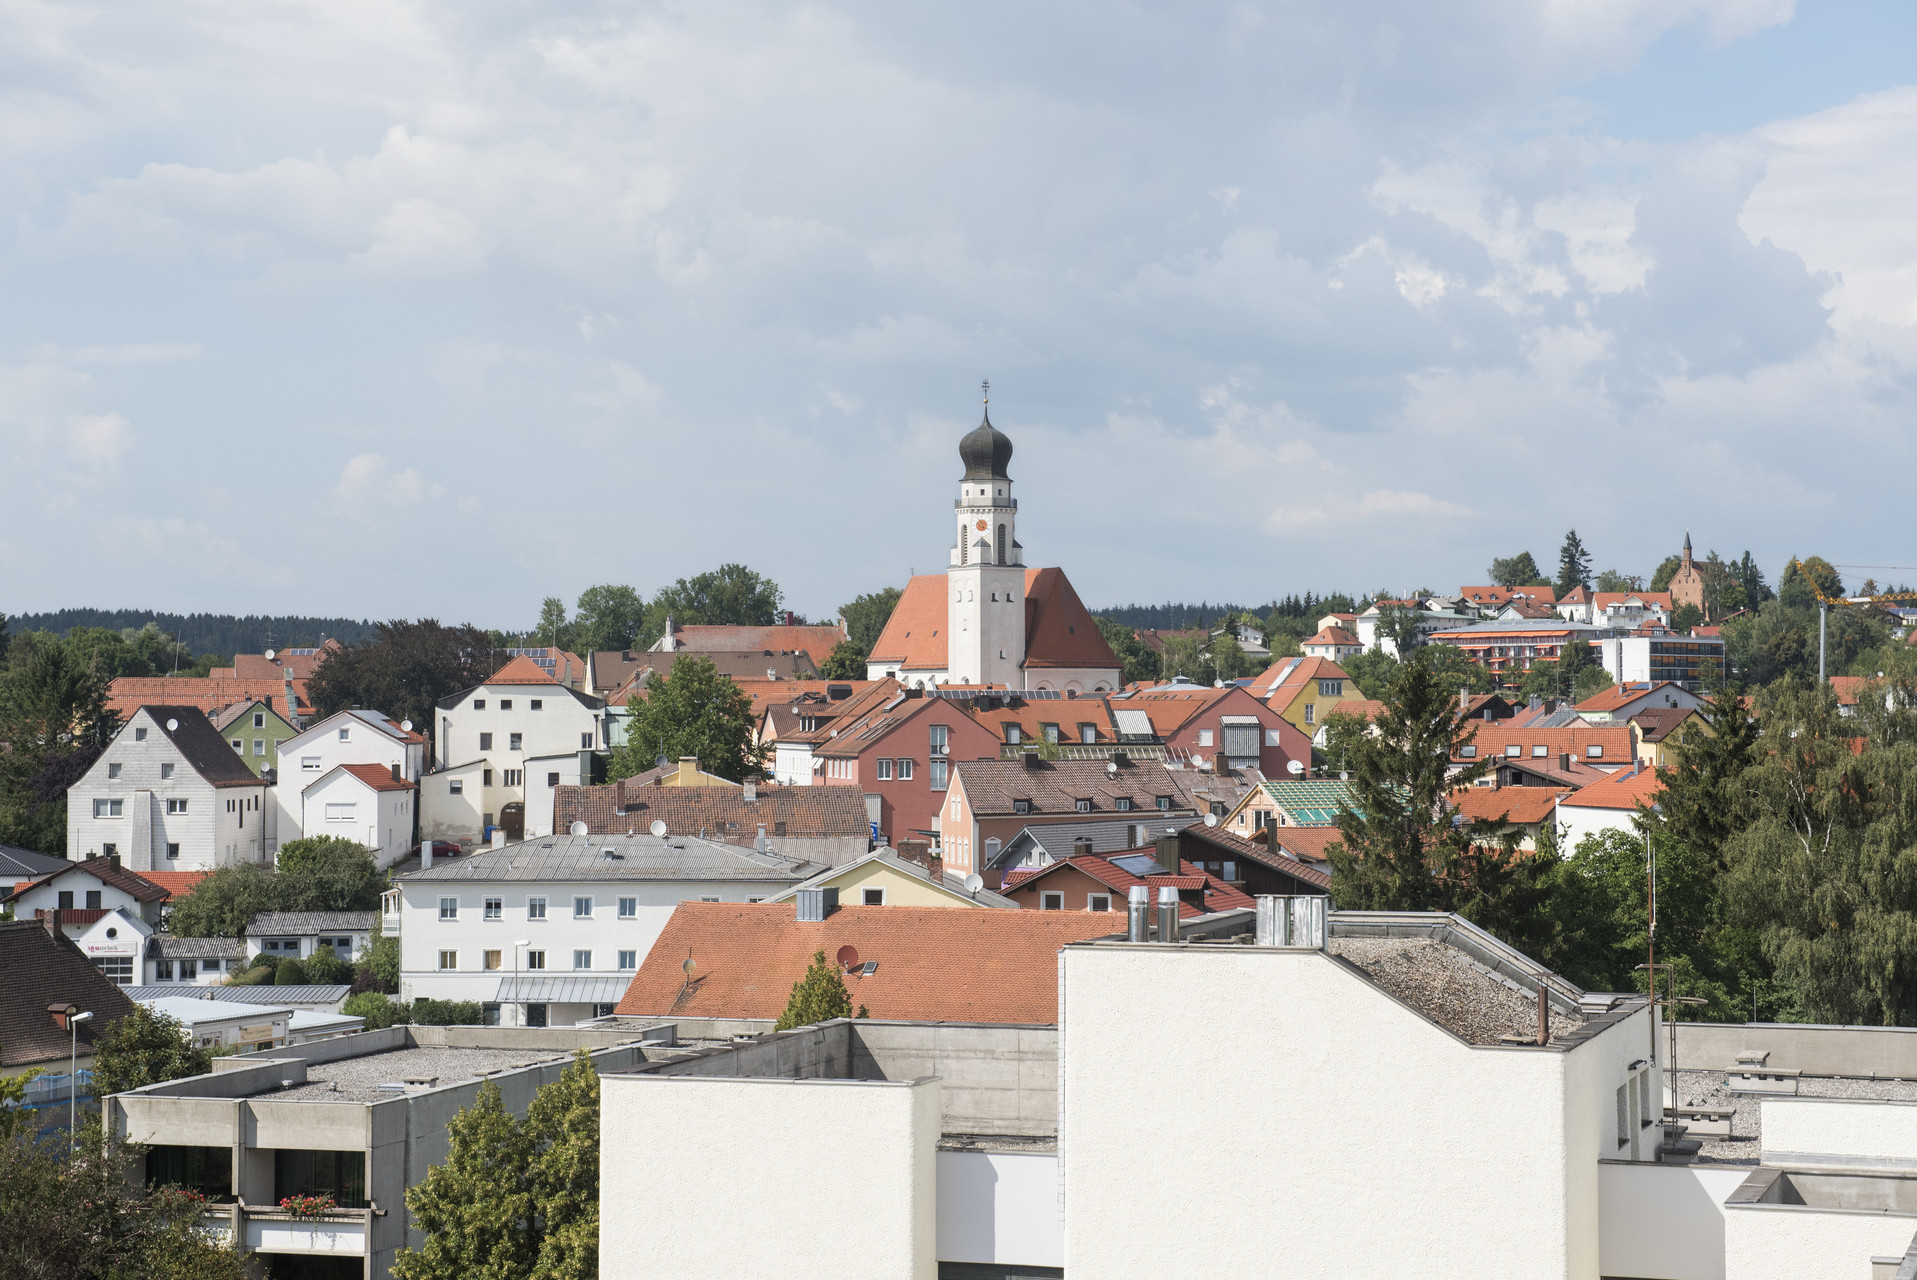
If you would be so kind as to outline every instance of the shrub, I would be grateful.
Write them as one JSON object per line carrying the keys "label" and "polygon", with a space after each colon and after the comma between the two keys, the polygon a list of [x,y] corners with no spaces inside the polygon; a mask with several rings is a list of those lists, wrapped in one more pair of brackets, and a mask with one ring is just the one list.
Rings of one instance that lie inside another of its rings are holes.
{"label": "shrub", "polygon": [[420,999],[412,1002],[411,1021],[414,1025],[443,1026],[479,1025],[483,1018],[483,1011],[480,1003],[475,1001],[454,1001],[430,999]]}
{"label": "shrub", "polygon": [[850,997],[837,966],[827,962],[823,951],[817,951],[812,964],[794,987],[787,1007],[776,1025],[776,1030],[788,1030],[796,1027],[852,1016]]}
{"label": "shrub", "polygon": [[276,986],[307,985],[308,979],[305,965],[298,958],[288,957],[279,961],[275,968],[273,981]]}
{"label": "shrub", "polygon": [[331,947],[318,947],[303,963],[308,982],[323,985],[344,984],[352,982],[354,972],[351,966],[337,955]]}
{"label": "shrub", "polygon": [[368,991],[351,995],[341,1005],[342,1014],[364,1018],[364,1030],[379,1030],[410,1021],[410,1007],[405,1003],[391,1000],[383,993]]}
{"label": "shrub", "polygon": [[253,986],[272,983],[276,970],[267,966],[256,966],[230,975],[226,980],[227,986]]}

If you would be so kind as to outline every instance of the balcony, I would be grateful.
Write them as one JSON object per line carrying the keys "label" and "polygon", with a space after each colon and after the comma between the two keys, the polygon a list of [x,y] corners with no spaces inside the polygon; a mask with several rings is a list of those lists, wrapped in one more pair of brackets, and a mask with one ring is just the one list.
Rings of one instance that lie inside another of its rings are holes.
{"label": "balcony", "polygon": [[372,1218],[385,1215],[377,1206],[364,1209],[340,1208],[315,1217],[298,1217],[274,1205],[250,1205],[243,1202],[208,1208],[202,1219],[202,1229],[223,1240],[232,1240],[237,1233],[244,1249],[268,1253],[334,1256],[366,1256]]}

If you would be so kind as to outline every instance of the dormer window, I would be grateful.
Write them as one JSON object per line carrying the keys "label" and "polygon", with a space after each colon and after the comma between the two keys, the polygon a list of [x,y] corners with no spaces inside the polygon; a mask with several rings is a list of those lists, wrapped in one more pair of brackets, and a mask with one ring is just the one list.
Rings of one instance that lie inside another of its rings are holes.
{"label": "dormer window", "polygon": [[1088,798],[1079,798],[1075,800],[1075,811],[1080,812],[1090,812],[1092,809],[1092,801]]}
{"label": "dormer window", "polygon": [[1162,811],[1167,811],[1171,809],[1172,805],[1172,800],[1170,796],[1166,795],[1160,795],[1156,797],[1156,807]]}
{"label": "dormer window", "polygon": [[1013,800],[1013,812],[1016,814],[1028,814],[1031,810],[1031,803],[1029,799],[1019,798]]}
{"label": "dormer window", "polygon": [[1006,724],[1005,729],[1005,740],[1007,744],[1016,745],[1022,742],[1022,734],[1021,727],[1016,724]]}

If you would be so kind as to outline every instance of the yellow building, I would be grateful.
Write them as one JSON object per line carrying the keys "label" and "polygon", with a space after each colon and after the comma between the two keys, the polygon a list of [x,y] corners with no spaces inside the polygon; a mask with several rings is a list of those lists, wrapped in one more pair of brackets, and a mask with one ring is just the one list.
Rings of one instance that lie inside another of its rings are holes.
{"label": "yellow building", "polygon": [[1286,720],[1315,740],[1327,716],[1342,702],[1362,702],[1366,700],[1354,681],[1333,661],[1320,657],[1296,657],[1282,659],[1253,681],[1250,691]]}
{"label": "yellow building", "polygon": [[1665,767],[1676,763],[1675,748],[1692,735],[1710,735],[1713,731],[1709,723],[1697,710],[1689,708],[1646,708],[1629,720],[1634,758],[1646,766]]}
{"label": "yellow building", "polygon": [[[697,757],[679,757],[676,766],[662,766],[650,772],[657,775],[654,785],[669,787],[727,787],[738,789],[742,784],[718,775],[701,770]],[[644,774],[633,782],[650,780]]]}
{"label": "yellow building", "polygon": [[967,890],[964,878],[944,873],[941,865],[936,876],[931,868],[905,858],[890,848],[880,848],[858,859],[830,869],[767,899],[770,903],[793,899],[801,889],[836,888],[839,906],[901,906],[991,907],[1018,908],[1014,901],[988,889]]}

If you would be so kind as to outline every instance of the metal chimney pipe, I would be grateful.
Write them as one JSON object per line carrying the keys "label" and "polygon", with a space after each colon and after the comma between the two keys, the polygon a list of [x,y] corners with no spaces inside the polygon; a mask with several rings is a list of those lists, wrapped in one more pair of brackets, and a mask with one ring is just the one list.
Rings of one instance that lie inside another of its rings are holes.
{"label": "metal chimney pipe", "polygon": [[1163,942],[1177,942],[1179,937],[1179,898],[1177,889],[1171,886],[1161,886],[1158,892],[1157,908],[1158,924],[1158,941]]}
{"label": "metal chimney pipe", "polygon": [[421,846],[421,870],[431,869],[433,863],[434,841],[430,840],[424,840]]}
{"label": "metal chimney pipe", "polygon": [[1268,895],[1259,895],[1256,900],[1255,944],[1262,946],[1286,947],[1291,945],[1291,900],[1288,896]]}
{"label": "metal chimney pipe", "polygon": [[1549,1024],[1549,1009],[1545,984],[1540,980],[1537,992],[1537,1022],[1536,1045],[1547,1046],[1550,1037]]}
{"label": "metal chimney pipe", "polygon": [[1148,887],[1144,885],[1135,885],[1130,887],[1128,895],[1128,927],[1127,940],[1136,943],[1148,941],[1150,908]]}

